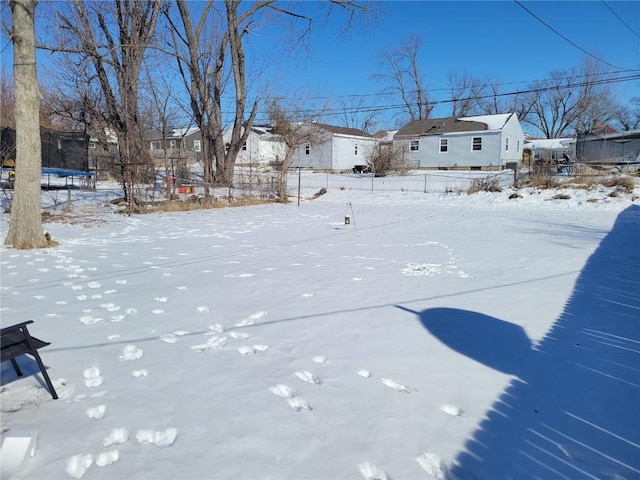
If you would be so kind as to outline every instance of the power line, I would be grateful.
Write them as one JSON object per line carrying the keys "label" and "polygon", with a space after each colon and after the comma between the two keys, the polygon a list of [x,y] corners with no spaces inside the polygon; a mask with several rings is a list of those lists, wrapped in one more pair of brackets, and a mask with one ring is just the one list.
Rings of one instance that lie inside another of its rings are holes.
{"label": "power line", "polygon": [[559,32],[536,15],[528,9],[517,0],[514,0],[514,2],[537,20],[555,33],[573,46],[577,48],[586,54],[602,63],[617,69],[621,69],[621,67],[616,66],[596,56],[585,50]]}
{"label": "power line", "polygon": [[629,25],[603,0],[602,1],[603,5],[609,9],[614,16],[624,25],[638,38],[640,39],[640,35]]}

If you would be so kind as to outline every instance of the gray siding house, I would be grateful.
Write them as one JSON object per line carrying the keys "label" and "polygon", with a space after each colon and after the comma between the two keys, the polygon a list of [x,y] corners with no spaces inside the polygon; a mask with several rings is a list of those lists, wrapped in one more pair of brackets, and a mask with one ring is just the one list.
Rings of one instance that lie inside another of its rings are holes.
{"label": "gray siding house", "polygon": [[521,163],[524,143],[524,134],[515,113],[464,117],[450,117],[411,121],[397,132],[393,140],[394,146],[401,147],[404,152],[405,160],[414,164],[423,169],[493,169],[498,170],[508,167],[516,166]]}

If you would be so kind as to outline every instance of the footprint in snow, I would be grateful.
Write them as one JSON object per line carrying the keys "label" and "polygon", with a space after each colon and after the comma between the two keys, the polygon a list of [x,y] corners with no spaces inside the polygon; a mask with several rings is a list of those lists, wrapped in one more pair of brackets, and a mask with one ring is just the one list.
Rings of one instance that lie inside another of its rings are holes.
{"label": "footprint in snow", "polygon": [[130,315],[135,314],[137,313],[137,309],[133,308],[129,308],[125,310],[126,313]]}
{"label": "footprint in snow", "polygon": [[358,375],[364,378],[369,378],[373,375],[372,374],[370,371],[361,369],[356,372]]}
{"label": "footprint in snow", "polygon": [[240,327],[241,326],[253,325],[254,324],[261,318],[265,316],[268,312],[264,311],[254,313],[245,319],[237,323],[236,326]]}
{"label": "footprint in snow", "polygon": [[251,337],[251,335],[246,333],[240,332],[230,332],[229,334],[232,338],[237,339],[246,339]]}
{"label": "footprint in snow", "polygon": [[385,378],[382,378],[381,380],[383,384],[397,391],[405,393],[410,393],[410,390],[416,390],[414,389],[406,386],[393,380]]}
{"label": "footprint in snow", "polygon": [[208,325],[209,331],[206,332],[202,335],[216,335],[224,332],[225,331],[225,327],[223,325],[219,324]]}
{"label": "footprint in snow", "polygon": [[103,320],[102,318],[96,318],[90,315],[81,316],[79,320],[84,324],[87,325],[92,325],[97,323]]}
{"label": "footprint in snow", "polygon": [[121,280],[116,280],[116,283],[122,285],[124,285],[128,283],[128,281],[123,279],[119,279]]}
{"label": "footprint in snow", "polygon": [[322,364],[326,362],[326,357],[322,356],[313,356],[311,360],[315,363]]}
{"label": "footprint in snow", "polygon": [[65,471],[71,476],[76,479],[80,479],[86,472],[93,462],[93,456],[90,454],[79,454],[73,456],[67,460]]}
{"label": "footprint in snow", "polygon": [[134,345],[129,344],[123,350],[123,354],[118,358],[122,361],[126,361],[140,359],[143,355],[143,350],[138,348]]}
{"label": "footprint in snow", "polygon": [[308,383],[313,384],[320,385],[321,381],[319,377],[315,374],[311,372],[307,371],[299,371],[295,372],[295,374],[298,378]]}
{"label": "footprint in snow", "polygon": [[157,315],[165,313],[163,309],[154,309],[153,308],[152,313]]}
{"label": "footprint in snow", "polygon": [[87,300],[87,295],[80,295],[76,297],[77,300],[82,301]]}
{"label": "footprint in snow", "polygon": [[99,419],[103,418],[106,412],[106,406],[104,405],[98,405],[100,406],[88,408],[86,411],[87,416],[91,419]]}
{"label": "footprint in snow", "polygon": [[178,330],[174,332],[175,335],[180,336],[188,335],[191,333],[188,331],[182,330]]}
{"label": "footprint in snow", "polygon": [[438,480],[445,480],[447,477],[447,469],[445,464],[439,456],[430,452],[426,452],[416,458],[416,460],[425,471],[429,475],[434,478]]}
{"label": "footprint in snow", "polygon": [[388,480],[386,473],[382,470],[369,462],[365,462],[357,466],[361,474],[365,480]]}
{"label": "footprint in snow", "polygon": [[287,385],[283,384],[279,384],[273,387],[270,387],[270,391],[274,394],[283,398],[293,398],[299,394],[291,387]]}
{"label": "footprint in snow", "polygon": [[126,428],[122,427],[123,428],[115,428],[111,430],[108,436],[103,439],[103,446],[107,447],[114,444],[122,444],[128,441],[129,437],[129,433]]}
{"label": "footprint in snow", "polygon": [[163,431],[143,430],[139,430],[136,435],[137,443],[151,443],[158,447],[162,448],[170,446],[174,443],[177,436],[177,428],[168,428]]}
{"label": "footprint in snow", "polygon": [[117,323],[122,321],[126,317],[123,315],[114,315],[110,317],[110,321],[114,323]]}
{"label": "footprint in snow", "polygon": [[155,297],[154,300],[158,302],[165,303],[168,301],[167,297]]}
{"label": "footprint in snow", "polygon": [[267,345],[254,345],[252,346],[244,346],[238,347],[238,351],[243,355],[251,354],[259,352],[263,352],[271,348]]}
{"label": "footprint in snow", "polygon": [[312,409],[309,403],[305,400],[300,397],[295,397],[293,398],[288,398],[287,401],[290,407],[296,411],[300,411],[304,409],[309,411],[312,410]]}
{"label": "footprint in snow", "polygon": [[99,386],[103,383],[103,379],[101,376],[100,371],[98,367],[90,367],[83,371],[84,382],[86,387],[91,388]]}
{"label": "footprint in snow", "polygon": [[102,285],[98,282],[94,281],[93,282],[89,282],[87,285],[88,287],[94,289],[102,287],[100,286]]}
{"label": "footprint in snow", "polygon": [[197,309],[198,312],[202,313],[206,313],[211,311],[209,306],[198,306]]}
{"label": "footprint in snow", "polygon": [[450,415],[455,416],[461,416],[464,414],[463,410],[455,406],[449,405],[442,405],[440,408],[441,411]]}
{"label": "footprint in snow", "polygon": [[120,337],[120,335],[116,334],[111,335],[107,336],[107,340],[111,341],[118,340]]}
{"label": "footprint in snow", "polygon": [[177,338],[174,334],[164,334],[160,336],[160,340],[167,343],[173,344],[177,343],[178,339]]}
{"label": "footprint in snow", "polygon": [[141,369],[139,370],[135,370],[131,372],[132,376],[136,377],[136,378],[148,376],[149,372],[147,369]]}
{"label": "footprint in snow", "polygon": [[120,310],[121,307],[112,303],[104,303],[106,304],[101,304],[101,307],[107,310],[107,311],[114,312]]}
{"label": "footprint in snow", "polygon": [[118,461],[119,457],[119,450],[115,449],[107,452],[100,453],[96,458],[95,462],[97,466],[102,467],[110,465]]}

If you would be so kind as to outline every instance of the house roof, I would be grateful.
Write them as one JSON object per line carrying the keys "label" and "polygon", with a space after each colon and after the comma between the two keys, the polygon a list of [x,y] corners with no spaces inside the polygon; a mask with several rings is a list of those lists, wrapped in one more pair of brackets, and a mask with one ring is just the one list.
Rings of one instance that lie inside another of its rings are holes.
{"label": "house roof", "polygon": [[507,114],[487,115],[467,117],[453,117],[437,118],[418,120],[413,120],[399,130],[396,135],[397,137],[408,136],[418,136],[439,135],[447,133],[457,133],[492,130],[499,130],[503,128],[506,123],[513,114],[509,113]]}
{"label": "house roof", "polygon": [[571,138],[556,138],[554,139],[534,139],[528,140],[524,142],[524,148],[535,149],[560,150],[564,150],[569,149],[569,144],[575,140]]}
{"label": "house roof", "polygon": [[474,121],[464,121],[455,117],[447,117],[445,118],[440,118],[417,120],[413,120],[396,132],[396,137],[407,136],[416,136],[439,135],[446,133],[452,133],[478,131],[488,130],[485,123]]}
{"label": "house roof", "polygon": [[370,138],[374,137],[370,134],[361,130],[353,128],[333,126],[331,125],[313,122],[318,126],[325,130],[335,134],[340,134],[344,135],[365,137]]}

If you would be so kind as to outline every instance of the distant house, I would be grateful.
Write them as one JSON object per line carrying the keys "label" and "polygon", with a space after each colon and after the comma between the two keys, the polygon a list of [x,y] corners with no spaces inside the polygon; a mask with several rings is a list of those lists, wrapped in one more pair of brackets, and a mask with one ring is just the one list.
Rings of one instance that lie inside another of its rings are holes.
{"label": "distant house", "polygon": [[524,149],[530,151],[530,159],[535,163],[559,163],[563,162],[574,161],[572,150],[572,144],[576,142],[574,138],[558,138],[554,139],[527,139],[524,143]]}
{"label": "distant house", "polygon": [[313,145],[308,144],[296,149],[291,160],[291,167],[296,167],[338,172],[345,171],[352,171],[355,165],[366,165],[366,157],[379,140],[369,133],[353,128],[339,127],[315,122],[308,127],[318,129],[321,140]]}
{"label": "distant house", "polygon": [[198,127],[189,127],[187,128],[172,128],[164,135],[159,131],[152,131],[147,133],[144,138],[146,146],[153,160],[157,163],[162,163],[165,158],[165,153],[168,161],[179,162],[189,164],[197,163],[202,157],[202,136]]}
{"label": "distant house", "polygon": [[594,134],[579,134],[576,139],[575,144],[575,151],[576,161],[589,164],[625,166],[629,167],[634,166],[636,171],[640,166],[640,130],[632,130],[623,132]]}
{"label": "distant house", "polygon": [[405,153],[405,161],[415,164],[420,168],[461,169],[479,170],[484,169],[501,169],[518,165],[522,160],[524,136],[520,123],[515,113],[464,117],[452,117],[421,120],[413,120],[398,131],[394,137],[394,146],[400,146]]}
{"label": "distant house", "polygon": [[[250,165],[259,166],[276,165],[283,159],[285,151],[285,146],[282,140],[274,131],[273,127],[269,125],[253,125],[248,135],[247,139],[242,146],[236,159],[236,165],[241,166],[246,166]],[[223,133],[223,138],[227,146],[231,137],[231,131],[232,127],[228,127]]]}

